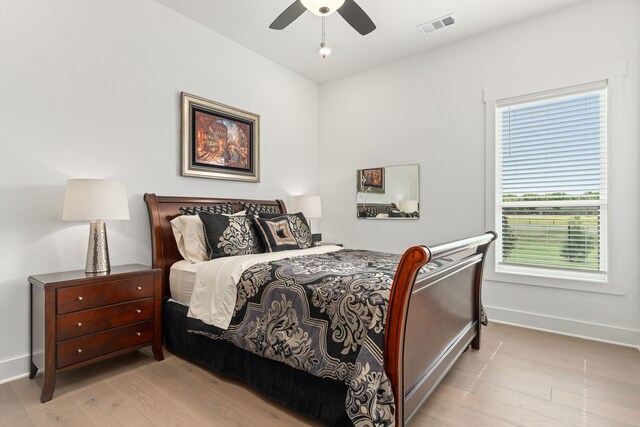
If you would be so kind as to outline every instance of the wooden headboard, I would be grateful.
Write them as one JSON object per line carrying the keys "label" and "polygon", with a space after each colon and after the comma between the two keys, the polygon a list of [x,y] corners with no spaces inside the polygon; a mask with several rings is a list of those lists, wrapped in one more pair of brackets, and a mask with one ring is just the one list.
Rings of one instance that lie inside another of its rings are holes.
{"label": "wooden headboard", "polygon": [[152,246],[152,263],[154,268],[161,268],[163,272],[163,298],[167,299],[171,296],[169,282],[170,267],[176,262],[183,259],[178,250],[170,222],[180,214],[179,207],[202,206],[228,203],[232,204],[234,212],[241,211],[240,202],[277,206],[281,213],[286,213],[286,206],[282,200],[261,200],[191,197],[159,196],[152,193],[146,193],[144,199],[148,208],[151,232]]}

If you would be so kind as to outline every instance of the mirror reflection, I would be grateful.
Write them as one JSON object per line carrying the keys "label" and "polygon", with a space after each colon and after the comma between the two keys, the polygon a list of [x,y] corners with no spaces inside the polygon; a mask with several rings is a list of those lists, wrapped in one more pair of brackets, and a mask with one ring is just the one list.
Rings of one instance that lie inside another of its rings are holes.
{"label": "mirror reflection", "polygon": [[357,217],[364,219],[419,219],[419,164],[408,165],[392,166],[363,169],[357,170]]}

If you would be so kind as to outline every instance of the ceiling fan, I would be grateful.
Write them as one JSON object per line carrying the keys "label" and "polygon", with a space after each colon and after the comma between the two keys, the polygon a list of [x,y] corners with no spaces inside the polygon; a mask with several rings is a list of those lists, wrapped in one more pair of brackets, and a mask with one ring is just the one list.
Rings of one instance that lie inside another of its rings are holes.
{"label": "ceiling fan", "polygon": [[296,0],[275,19],[271,24],[269,28],[279,30],[284,29],[299,17],[307,10],[319,16],[325,17],[337,11],[352,27],[362,35],[366,35],[377,28],[371,19],[357,3],[353,0]]}

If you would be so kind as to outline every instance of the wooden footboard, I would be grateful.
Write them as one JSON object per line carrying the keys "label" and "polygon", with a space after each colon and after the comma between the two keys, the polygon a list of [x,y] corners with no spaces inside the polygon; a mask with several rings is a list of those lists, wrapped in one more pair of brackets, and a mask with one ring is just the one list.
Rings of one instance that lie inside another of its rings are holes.
{"label": "wooden footboard", "polygon": [[[400,427],[410,420],[468,346],[478,349],[480,344],[480,314],[482,274],[484,262],[489,245],[497,236],[493,231],[482,235],[433,247],[417,246],[407,250],[401,260],[395,276],[391,292],[385,332],[385,369],[392,385],[396,404],[396,425]],[[449,255],[457,260],[428,275],[419,275],[420,268],[429,262]]]}

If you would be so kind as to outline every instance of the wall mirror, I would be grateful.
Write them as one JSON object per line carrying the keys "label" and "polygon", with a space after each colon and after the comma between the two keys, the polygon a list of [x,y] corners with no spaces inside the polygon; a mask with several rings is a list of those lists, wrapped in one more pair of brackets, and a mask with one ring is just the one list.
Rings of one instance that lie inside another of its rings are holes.
{"label": "wall mirror", "polygon": [[419,165],[415,164],[372,168],[357,170],[357,217],[363,219],[371,219],[414,220],[419,218]]}

